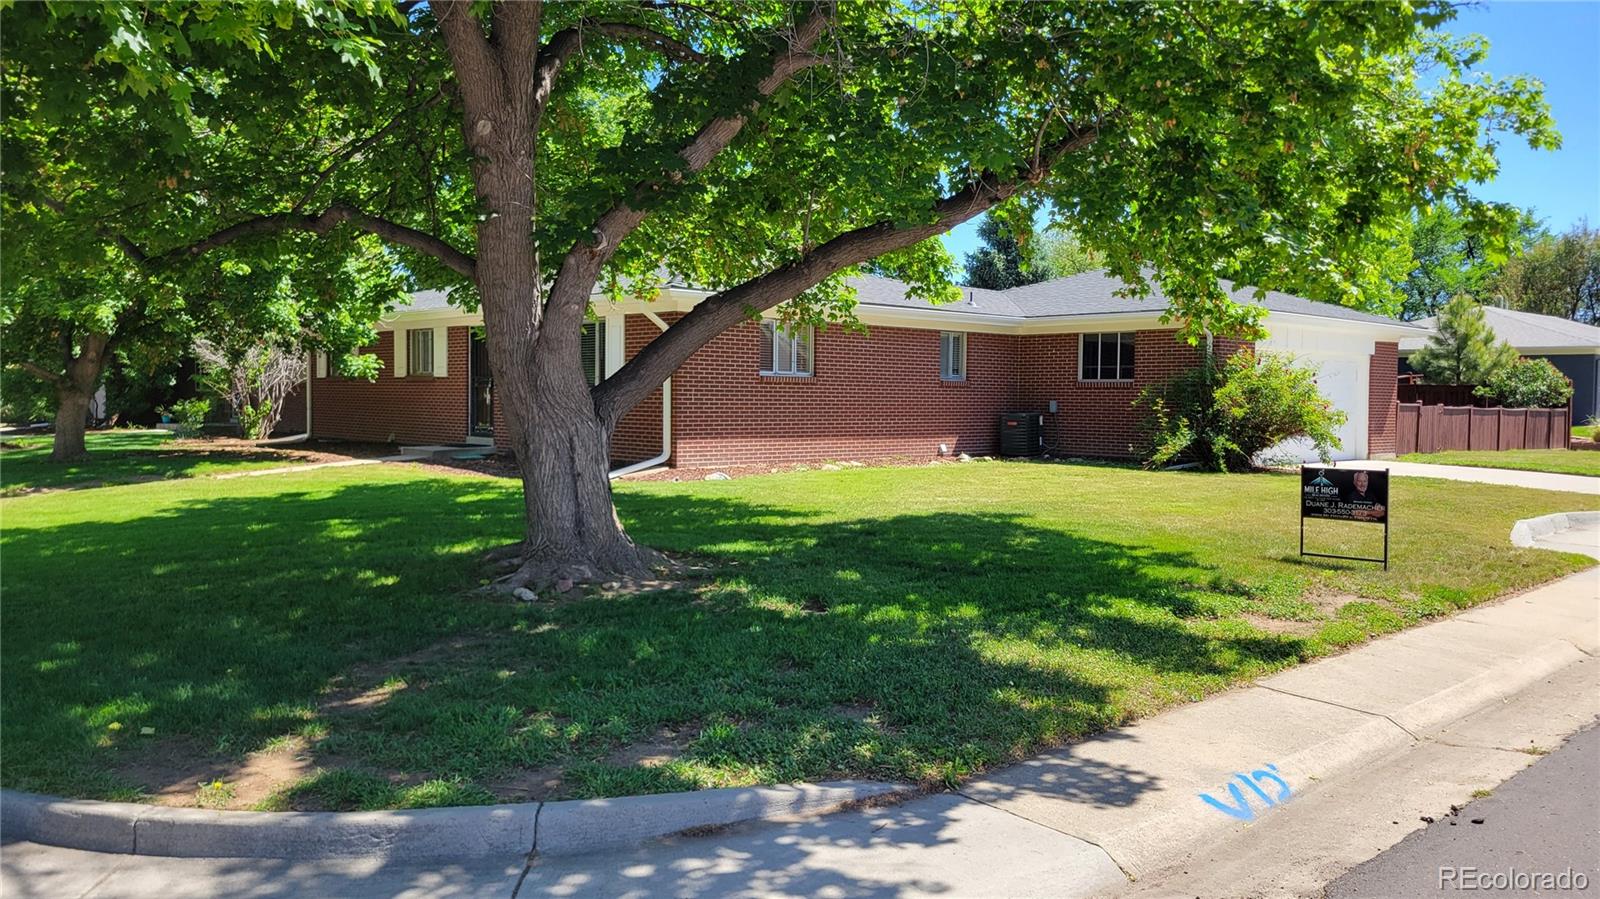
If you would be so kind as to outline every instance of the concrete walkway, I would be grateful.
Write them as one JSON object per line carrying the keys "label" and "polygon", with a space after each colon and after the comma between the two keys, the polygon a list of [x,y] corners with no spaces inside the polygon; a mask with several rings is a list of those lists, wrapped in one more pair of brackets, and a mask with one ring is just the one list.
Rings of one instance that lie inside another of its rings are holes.
{"label": "concrete walkway", "polygon": [[1393,476],[1410,477],[1422,477],[1520,487],[1535,489],[1586,494],[1595,497],[1600,497],[1600,478],[1588,476],[1478,467],[1444,465],[1387,460],[1372,460],[1355,463],[1341,463],[1341,467],[1387,468]]}
{"label": "concrete walkway", "polygon": [[[1421,758],[1431,767],[1440,765],[1439,748],[1472,743],[1509,747],[1523,735],[1502,723],[1516,696],[1561,682],[1559,702],[1534,703],[1542,740],[1562,739],[1600,711],[1600,691],[1571,686],[1600,668],[1600,569],[1591,569],[1528,593],[1380,640],[1049,753],[966,784],[963,790],[787,824],[759,824],[591,855],[533,859],[529,867],[336,862],[140,858],[13,844],[0,853],[0,891],[8,896],[365,895],[494,896],[982,896],[1001,895],[1102,896],[1129,887],[1130,877],[1151,877],[1193,850],[1295,831],[1295,810],[1325,797],[1382,759]],[[1464,793],[1515,773],[1503,766],[1472,769],[1478,777],[1455,785]],[[1384,843],[1374,853],[1406,835],[1402,817],[1383,806]],[[1489,757],[1524,764],[1531,756],[1493,748]],[[1400,786],[1386,785],[1370,801],[1400,801]],[[1363,834],[1370,820],[1344,825]]]}
{"label": "concrete walkway", "polygon": [[1565,529],[1551,534],[1536,538],[1533,544],[1541,548],[1584,554],[1600,559],[1600,520]]}
{"label": "concrete walkway", "polygon": [[383,460],[372,458],[353,458],[343,460],[276,467],[218,474],[210,477],[218,480],[298,473],[327,468],[337,468],[375,464]]}

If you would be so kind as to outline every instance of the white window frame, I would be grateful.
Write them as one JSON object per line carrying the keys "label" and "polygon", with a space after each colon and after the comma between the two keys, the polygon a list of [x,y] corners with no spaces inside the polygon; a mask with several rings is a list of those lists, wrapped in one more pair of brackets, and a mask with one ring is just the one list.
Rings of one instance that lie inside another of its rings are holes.
{"label": "white window frame", "polygon": [[967,333],[963,332],[941,331],[940,336],[940,377],[942,381],[959,382],[967,380]]}
{"label": "white window frame", "polygon": [[[418,329],[406,329],[403,333],[405,345],[405,354],[403,376],[410,377],[436,377],[435,359],[437,355],[436,350],[434,328],[420,328]],[[420,344],[424,334],[426,335],[427,351],[427,368],[420,367],[418,363]]]}
{"label": "white window frame", "polygon": [[[1134,381],[1137,373],[1137,354],[1135,351],[1129,377],[1121,377],[1122,366],[1121,351],[1124,336],[1130,337],[1130,349],[1136,349],[1136,332],[1094,332],[1080,334],[1080,342],[1077,362],[1078,368],[1078,378],[1080,382],[1105,383],[1130,383]],[[1097,370],[1095,376],[1086,376],[1084,371],[1085,361],[1084,349],[1088,339],[1095,338],[1098,348],[1103,349],[1105,342],[1103,338],[1108,336],[1115,337],[1114,345],[1118,348],[1118,358],[1113,369],[1116,376],[1108,378],[1100,376],[1105,367],[1097,348]]]}
{"label": "white window frame", "polygon": [[772,377],[811,377],[814,373],[814,349],[815,337],[813,325],[804,325],[792,330],[784,328],[774,319],[766,319],[761,324],[763,332],[762,344],[771,348],[771,357],[760,360],[760,375]]}

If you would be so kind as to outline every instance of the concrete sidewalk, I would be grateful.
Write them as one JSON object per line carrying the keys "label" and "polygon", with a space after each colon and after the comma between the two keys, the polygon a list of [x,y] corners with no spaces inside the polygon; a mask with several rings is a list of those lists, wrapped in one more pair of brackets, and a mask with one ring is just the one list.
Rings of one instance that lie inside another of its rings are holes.
{"label": "concrete sidewalk", "polygon": [[1600,497],[1600,478],[1581,475],[1562,474],[1505,469],[1418,463],[1395,460],[1372,460],[1352,463],[1340,463],[1341,467],[1388,469],[1392,475],[1404,477],[1422,477],[1585,494],[1592,497]]}
{"label": "concrete sidewalk", "polygon": [[[961,791],[787,824],[757,824],[592,855],[534,859],[525,872],[500,865],[491,870],[358,862],[298,864],[265,860],[152,859],[12,845],[3,853],[3,891],[7,896],[370,895],[621,896],[896,896],[1107,895],[1204,847],[1269,836],[1296,812],[1382,760],[1410,757],[1471,740],[1499,746],[1494,719],[1463,738],[1459,729],[1530,689],[1600,669],[1600,569],[1591,569],[1528,593],[1396,635],[1049,753],[966,784]],[[1565,737],[1600,710],[1600,691],[1568,688],[1541,724],[1552,738]],[[1495,751],[1523,764],[1523,754]]]}
{"label": "concrete sidewalk", "polygon": [[1397,635],[1050,753],[966,784],[959,793],[935,795],[891,808],[848,813],[797,825],[746,828],[713,837],[670,841],[620,853],[536,861],[518,896],[609,895],[798,896],[829,892],[845,895],[1103,895],[1193,849],[1251,829],[1270,828],[1276,812],[1371,761],[1413,748],[1475,711],[1572,667],[1588,663],[1600,649],[1600,573],[1592,569],[1515,598]]}

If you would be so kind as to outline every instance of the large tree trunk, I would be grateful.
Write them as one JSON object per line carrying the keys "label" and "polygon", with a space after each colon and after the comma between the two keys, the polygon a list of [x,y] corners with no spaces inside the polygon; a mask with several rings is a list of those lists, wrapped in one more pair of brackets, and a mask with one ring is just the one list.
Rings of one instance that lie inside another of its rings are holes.
{"label": "large tree trunk", "polygon": [[495,369],[496,392],[506,385],[514,393],[528,393],[522,401],[501,404],[522,477],[527,535],[519,553],[519,567],[502,581],[504,587],[554,588],[562,591],[577,583],[644,578],[664,559],[654,551],[637,545],[627,536],[614,510],[609,477],[609,432],[596,415],[577,357],[558,352],[537,353],[528,365]]}
{"label": "large tree trunk", "polygon": [[85,439],[89,409],[103,371],[109,339],[108,335],[90,334],[84,337],[74,356],[68,349],[65,376],[56,381],[57,407],[53,445],[50,460],[54,462],[70,462],[81,461],[87,458]]}
{"label": "large tree trunk", "polygon": [[57,384],[57,409],[55,418],[53,447],[49,458],[53,462],[77,462],[87,459],[86,442],[86,427],[92,393],[82,391],[67,378]]}

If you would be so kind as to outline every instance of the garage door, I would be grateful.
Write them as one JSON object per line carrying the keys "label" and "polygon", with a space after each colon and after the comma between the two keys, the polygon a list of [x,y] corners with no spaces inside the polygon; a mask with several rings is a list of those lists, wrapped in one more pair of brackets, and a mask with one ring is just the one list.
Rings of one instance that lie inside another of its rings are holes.
{"label": "garage door", "polygon": [[[1346,421],[1338,432],[1341,445],[1333,451],[1332,458],[1338,460],[1362,459],[1366,456],[1363,431],[1367,400],[1362,366],[1352,359],[1344,357],[1301,357],[1296,362],[1317,369],[1316,381],[1320,393],[1338,409],[1346,412]],[[1298,439],[1281,444],[1262,454],[1261,461],[1271,463],[1319,461],[1315,447],[1308,440]]]}

